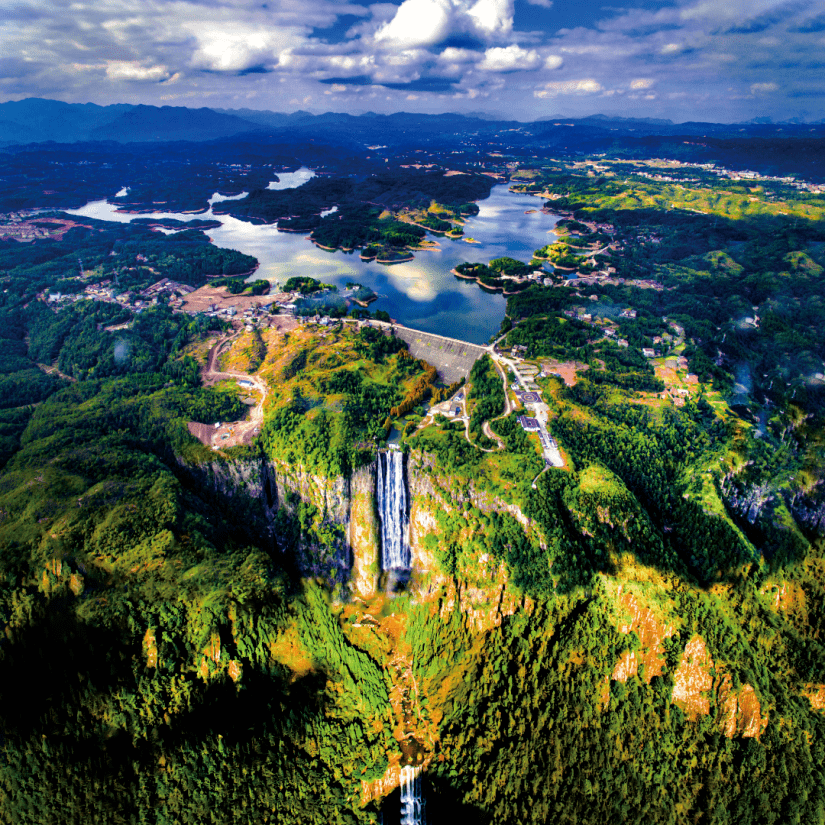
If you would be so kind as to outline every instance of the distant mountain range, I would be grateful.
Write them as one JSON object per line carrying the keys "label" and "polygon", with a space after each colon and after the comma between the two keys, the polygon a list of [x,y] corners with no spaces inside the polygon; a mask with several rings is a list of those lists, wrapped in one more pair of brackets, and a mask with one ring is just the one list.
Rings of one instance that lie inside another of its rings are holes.
{"label": "distant mountain range", "polygon": [[331,113],[316,115],[301,110],[290,114],[248,109],[236,110],[119,104],[104,106],[93,104],[72,104],[45,99],[32,98],[0,104],[0,145],[17,145],[49,141],[64,143],[107,140],[122,143],[154,143],[174,141],[213,141],[242,135],[251,140],[284,140],[291,143],[300,140],[322,140],[331,144],[361,146],[370,144],[408,142],[415,133],[425,142],[451,134],[483,134],[511,130],[517,143],[519,134],[528,140],[547,140],[550,145],[568,142],[572,138],[598,141],[621,136],[682,136],[699,135],[726,138],[813,135],[821,135],[824,127],[814,124],[753,122],[745,124],[720,124],[697,122],[675,124],[667,120],[593,115],[585,118],[545,117],[532,123],[492,119],[487,115],[397,113],[392,115]]}
{"label": "distant mountain range", "polygon": [[260,124],[206,108],[192,109],[181,107],[117,104],[106,106],[91,104],[71,104],[43,99],[32,98],[21,101],[0,104],[0,144],[19,144],[48,141],[63,143],[94,140],[110,140],[123,143],[136,142],[164,142],[172,140],[203,141],[217,139],[260,129]]}

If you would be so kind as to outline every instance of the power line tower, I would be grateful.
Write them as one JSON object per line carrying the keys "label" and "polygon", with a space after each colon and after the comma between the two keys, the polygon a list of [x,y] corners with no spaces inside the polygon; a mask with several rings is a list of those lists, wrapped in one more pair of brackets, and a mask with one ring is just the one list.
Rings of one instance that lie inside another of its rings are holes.
{"label": "power line tower", "polygon": [[79,269],[81,278],[85,277],[85,273],[83,268],[82,259],[78,258]]}

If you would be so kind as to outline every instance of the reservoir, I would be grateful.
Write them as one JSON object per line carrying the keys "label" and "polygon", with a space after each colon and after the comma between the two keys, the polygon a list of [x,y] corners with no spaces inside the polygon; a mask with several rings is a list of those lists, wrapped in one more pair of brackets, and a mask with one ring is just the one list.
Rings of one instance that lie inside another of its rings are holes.
{"label": "reservoir", "polygon": [[[427,240],[438,242],[438,248],[415,252],[415,260],[391,265],[361,261],[359,253],[331,252],[318,248],[302,234],[281,232],[273,225],[251,224],[226,215],[213,216],[223,225],[206,233],[217,246],[234,249],[256,257],[261,265],[251,279],[262,278],[282,283],[292,276],[310,276],[343,289],[348,282],[360,283],[380,295],[369,309],[384,309],[399,323],[419,330],[483,344],[497,332],[505,315],[506,299],[500,294],[485,292],[473,282],[458,280],[450,271],[464,261],[485,263],[505,255],[528,263],[535,250],[556,240],[553,229],[559,217],[542,213],[540,198],[509,192],[507,184],[494,186],[488,198],[478,202],[480,213],[465,220],[464,236],[474,238],[477,244],[428,233]],[[96,201],[76,210],[66,210],[69,214],[125,223],[139,217],[190,219],[213,217],[211,209],[198,215],[175,213],[123,213],[107,201]],[[279,175],[280,180],[269,187],[283,189],[302,185],[314,175],[304,168]],[[216,194],[209,203],[228,199]]]}

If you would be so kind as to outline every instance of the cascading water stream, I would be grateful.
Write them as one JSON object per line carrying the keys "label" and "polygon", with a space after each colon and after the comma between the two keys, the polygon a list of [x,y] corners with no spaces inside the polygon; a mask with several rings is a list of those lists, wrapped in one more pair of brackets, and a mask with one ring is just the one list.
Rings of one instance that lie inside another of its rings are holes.
{"label": "cascading water stream", "polygon": [[[391,449],[378,454],[376,491],[381,530],[381,566],[384,571],[409,571],[411,566],[411,555],[408,537],[408,504],[404,473],[404,454],[398,450]],[[400,814],[400,825],[425,825],[424,812],[424,802],[422,793],[421,768],[407,765],[401,769],[400,780],[401,807]]]}
{"label": "cascading water stream", "polygon": [[404,475],[403,453],[397,450],[378,453],[377,478],[377,498],[381,529],[381,565],[383,570],[410,569],[410,553],[408,534],[407,496]]}
{"label": "cascading water stream", "polygon": [[406,766],[401,769],[401,825],[424,825],[424,804],[421,786],[420,768]]}

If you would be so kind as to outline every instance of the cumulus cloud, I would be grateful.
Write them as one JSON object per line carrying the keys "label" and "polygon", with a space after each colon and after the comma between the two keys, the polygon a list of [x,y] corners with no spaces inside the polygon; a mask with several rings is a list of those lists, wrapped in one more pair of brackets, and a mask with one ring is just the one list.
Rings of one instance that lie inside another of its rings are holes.
{"label": "cumulus cloud", "polygon": [[513,20],[513,0],[478,0],[468,9],[467,14],[473,20],[478,31],[488,36],[508,34],[512,30]]}
{"label": "cumulus cloud", "polygon": [[540,55],[534,50],[527,50],[515,45],[505,47],[495,47],[486,50],[483,60],[478,65],[478,69],[495,72],[507,72],[519,70],[527,70],[537,68],[541,61]]}
{"label": "cumulus cloud", "polygon": [[534,90],[534,96],[538,98],[545,98],[556,97],[560,95],[586,95],[598,93],[604,91],[604,87],[596,80],[592,78],[588,79],[572,80],[551,82],[546,84],[540,89]]}
{"label": "cumulus cloud", "polygon": [[391,48],[406,48],[418,46],[430,46],[444,39],[448,33],[451,16],[451,8],[448,0],[404,0],[393,18],[376,31],[375,41]]}
{"label": "cumulus cloud", "polygon": [[[451,35],[469,35],[486,41],[506,36],[512,31],[513,19],[513,0],[404,0],[391,18],[382,23],[374,33],[374,42],[385,48],[405,48],[419,46],[432,46],[447,39]],[[378,16],[386,15],[386,6],[373,7]]]}
{"label": "cumulus cloud", "polygon": [[287,32],[278,31],[274,32],[252,27],[245,23],[224,23],[219,25],[197,25],[193,24],[188,27],[197,41],[198,45],[191,59],[191,66],[216,71],[239,71],[258,65],[267,65],[276,62],[279,47],[286,47],[290,39]]}
{"label": "cumulus cloud", "polygon": [[[290,101],[323,100],[323,91],[333,91],[345,107],[353,94],[375,94],[370,84],[386,84],[420,98],[422,108],[434,109],[434,95],[442,95],[444,108],[471,99],[470,90],[494,109],[530,118],[537,98],[561,98],[565,114],[591,114],[603,106],[605,113],[647,114],[643,100],[656,89],[661,103],[656,115],[690,120],[699,106],[703,116],[732,120],[768,115],[777,119],[803,115],[804,98],[825,96],[825,82],[815,54],[824,46],[822,0],[671,0],[623,8],[582,5],[579,16],[567,16],[567,6],[547,0],[521,0],[531,31],[518,31],[514,21],[514,0],[400,0],[367,4],[327,0],[64,0],[16,0],[0,19],[0,90],[4,99],[37,96],[101,102],[159,102],[157,84],[175,84],[172,97],[190,105],[290,109]],[[517,81],[520,70],[554,72],[569,78],[535,88]],[[404,98],[392,94],[384,107],[391,110]],[[528,13],[535,6],[554,9],[551,14]],[[575,28],[558,28],[575,19]]]}
{"label": "cumulus cloud", "polygon": [[452,47],[448,47],[442,51],[438,57],[438,61],[452,63],[461,63],[474,62],[479,59],[479,53],[472,50]]}

